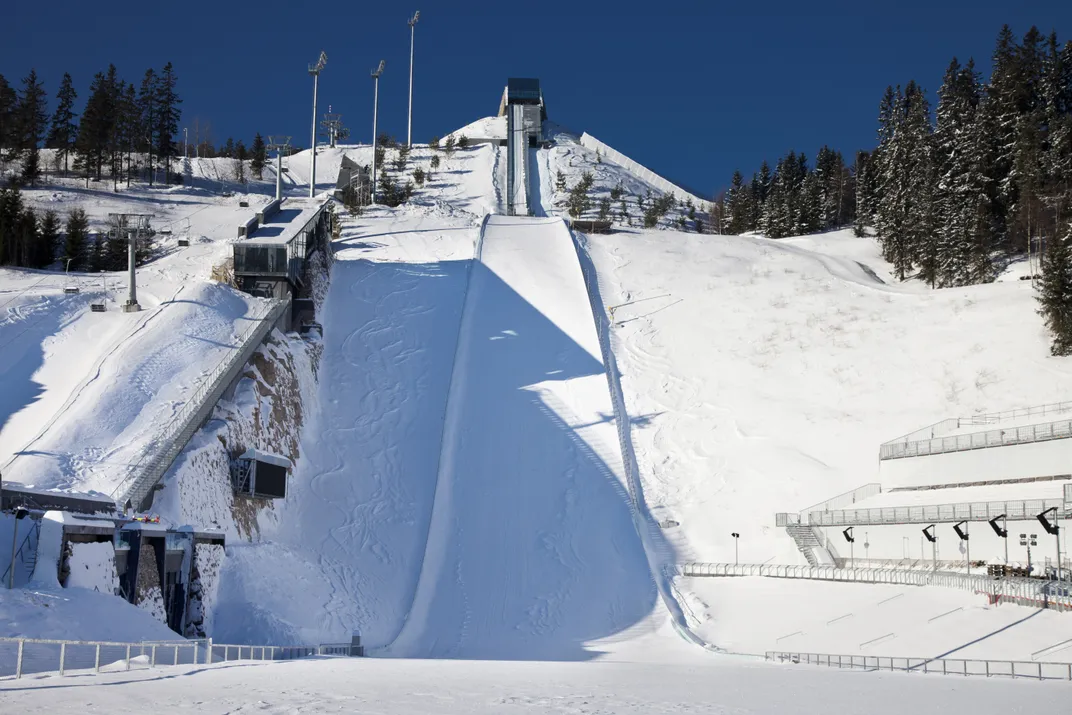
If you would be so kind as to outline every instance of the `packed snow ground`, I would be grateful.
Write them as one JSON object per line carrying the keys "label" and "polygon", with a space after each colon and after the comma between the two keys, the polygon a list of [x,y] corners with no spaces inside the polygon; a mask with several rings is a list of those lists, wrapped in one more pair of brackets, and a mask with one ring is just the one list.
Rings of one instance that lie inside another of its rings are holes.
{"label": "packed snow ground", "polygon": [[[1065,361],[1051,359],[1026,281],[938,291],[894,283],[873,242],[841,233],[785,241],[632,230],[585,239],[608,315],[645,501],[656,517],[680,522],[662,532],[657,558],[645,553],[629,514],[629,493],[593,319],[576,263],[556,241],[533,247],[520,224],[507,223],[474,263],[479,219],[501,205],[502,149],[483,144],[454,153],[409,205],[346,220],[324,313],[324,353],[290,496],[251,544],[230,543],[213,625],[217,641],[268,643],[346,640],[353,629],[391,654],[495,659],[596,660],[589,671],[564,663],[288,663],[266,669],[219,667],[197,676],[221,711],[253,696],[227,693],[228,678],[241,677],[275,707],[331,705],[339,706],[350,686],[366,706],[387,697],[404,710],[552,709],[673,710],[666,693],[681,693],[678,710],[803,711],[869,703],[868,712],[900,712],[908,692],[922,711],[978,698],[978,709],[1027,698],[1023,683],[980,683],[969,690],[938,678],[855,674],[765,666],[715,657],[679,638],[661,604],[649,564],[733,559],[732,531],[740,532],[741,561],[800,562],[794,543],[773,521],[774,511],[799,509],[875,478],[878,443],[943,417],[1051,401],[1072,376]],[[1017,608],[982,609],[977,595],[922,589],[905,595],[894,619],[872,607],[883,588],[736,579],[680,579],[675,586],[695,628],[710,644],[730,650],[768,648],[793,629],[813,634],[793,645],[852,649],[855,636],[892,622],[900,636],[865,652],[917,656],[960,645],[1033,612]],[[537,151],[533,198],[539,213],[557,214],[565,197],[552,186],[559,168],[572,186],[585,169],[594,169],[598,196],[621,182],[634,196],[646,187],[563,137],[559,147]],[[963,656],[1018,657],[1058,641],[1059,615],[1044,612]],[[367,163],[367,147],[341,147],[318,155],[318,190],[330,188],[343,154]],[[204,278],[209,262],[229,252],[223,234],[207,243],[188,276]],[[947,602],[956,611],[942,627],[919,627],[918,617]],[[165,398],[139,407],[161,411],[188,377],[148,387]],[[836,638],[818,628],[851,609],[855,624]],[[79,324],[62,312],[34,349]],[[137,690],[163,703],[173,682],[143,682]],[[290,181],[301,182],[308,152],[288,158]],[[439,692],[434,702],[404,699],[415,683]],[[40,385],[49,365],[64,366],[51,357],[23,370]],[[204,215],[220,215],[233,199],[213,198]],[[24,408],[57,399],[46,396],[8,410],[13,425]],[[418,147],[409,163],[427,167],[432,153]],[[1057,690],[1030,683],[1033,702]],[[886,688],[902,697],[864,697]],[[38,702],[25,690],[27,712]]]}
{"label": "packed snow ground", "polygon": [[77,712],[142,715],[149,706],[157,712],[187,712],[191,707],[208,714],[257,712],[268,713],[377,712],[389,715],[452,715],[494,713],[598,714],[709,713],[720,715],[750,715],[856,713],[899,715],[908,712],[930,715],[953,712],[992,713],[1061,712],[1068,697],[1068,683],[1018,681],[919,674],[859,672],[807,666],[776,665],[728,656],[713,658],[699,651],[692,659],[627,658],[590,663],[372,659],[322,659],[269,664],[239,663],[134,671],[58,681],[52,678],[0,683],[0,696],[8,709],[27,715]]}

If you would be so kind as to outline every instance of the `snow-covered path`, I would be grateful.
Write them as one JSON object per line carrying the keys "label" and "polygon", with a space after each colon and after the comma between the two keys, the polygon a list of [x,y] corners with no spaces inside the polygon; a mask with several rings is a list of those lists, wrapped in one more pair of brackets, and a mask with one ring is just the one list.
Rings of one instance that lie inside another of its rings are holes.
{"label": "snow-covered path", "polygon": [[597,654],[585,645],[619,633],[647,619],[656,607],[656,590],[631,515],[607,382],[589,302],[571,237],[561,220],[490,216],[476,262],[473,266],[454,368],[433,517],[417,595],[403,631],[388,651],[395,655],[511,659],[585,659]]}
{"label": "snow-covered path", "polygon": [[104,674],[97,677],[14,681],[0,684],[0,699],[9,711],[27,715],[79,712],[143,715],[149,702],[155,712],[198,712],[216,715],[253,712],[275,714],[342,712],[381,713],[385,715],[581,714],[614,713],[623,715],[693,713],[720,715],[826,715],[833,713],[884,715],[904,714],[1062,712],[1067,709],[1068,683],[895,673],[862,672],[815,667],[766,664],[727,656],[683,663],[618,660],[598,663],[500,662],[337,658],[264,664],[237,662]]}

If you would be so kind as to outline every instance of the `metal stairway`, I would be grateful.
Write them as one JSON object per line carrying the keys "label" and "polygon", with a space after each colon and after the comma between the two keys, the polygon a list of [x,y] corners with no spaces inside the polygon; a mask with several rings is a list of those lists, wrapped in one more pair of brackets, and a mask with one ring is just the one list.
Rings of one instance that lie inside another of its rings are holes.
{"label": "metal stairway", "polygon": [[810,566],[815,567],[820,565],[819,560],[816,555],[816,550],[825,549],[811,526],[799,525],[787,525],[786,530],[796,543],[798,548],[805,557]]}

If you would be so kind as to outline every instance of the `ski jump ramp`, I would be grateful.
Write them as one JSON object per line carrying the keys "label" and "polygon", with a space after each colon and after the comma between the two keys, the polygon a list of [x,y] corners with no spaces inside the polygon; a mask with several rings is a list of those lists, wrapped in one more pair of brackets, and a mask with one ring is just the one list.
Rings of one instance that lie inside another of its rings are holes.
{"label": "ski jump ramp", "polygon": [[491,216],[486,221],[470,277],[451,382],[430,531],[414,601],[400,635],[384,654],[412,657],[580,660],[597,654],[584,644],[610,637],[643,621],[657,607],[658,593],[633,521],[604,363],[581,267],[569,230],[559,218]]}

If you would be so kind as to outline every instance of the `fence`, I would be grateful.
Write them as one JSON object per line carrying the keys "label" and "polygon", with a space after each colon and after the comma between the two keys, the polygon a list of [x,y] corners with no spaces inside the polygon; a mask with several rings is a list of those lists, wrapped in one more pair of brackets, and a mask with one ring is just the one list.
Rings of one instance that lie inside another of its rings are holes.
{"label": "fence", "polygon": [[995,424],[1005,421],[1040,415],[1064,413],[1072,411],[1072,402],[1059,402],[995,412],[978,414],[966,417],[960,417],[948,418],[884,443],[884,445],[918,441],[932,439],[944,433],[967,426]]}
{"label": "fence", "polygon": [[785,663],[814,665],[875,671],[881,670],[946,674],[951,675],[1022,678],[1038,680],[1072,680],[1072,663],[946,659],[821,654],[767,651],[764,660]]}
{"label": "fence", "polygon": [[0,678],[18,678],[31,674],[56,674],[63,676],[72,672],[111,672],[171,665],[194,665],[241,660],[274,661],[319,656],[352,656],[363,655],[361,648],[350,643],[327,643],[318,645],[266,646],[215,644],[209,639],[166,641],[118,642],[18,638],[0,638]]}
{"label": "fence", "polygon": [[1006,446],[1062,439],[1072,437],[1072,420],[1061,421],[1018,427],[1012,427],[952,436],[884,443],[880,448],[880,460],[930,455],[1002,446]]}
{"label": "fence", "polygon": [[583,133],[580,140],[581,145],[593,151],[598,150],[603,157],[626,169],[649,184],[666,193],[672,194],[680,198],[691,198],[697,206],[697,210],[703,210],[710,204],[710,200],[696,196],[660,176],[587,133]]}
{"label": "fence", "polygon": [[224,392],[291,305],[289,297],[270,307],[245,330],[234,343],[234,351],[207,375],[179,412],[170,422],[166,431],[145,450],[141,459],[131,466],[129,474],[111,494],[122,507],[129,502],[136,509],[145,508],[148,496],[193,435],[208,416]]}
{"label": "fence", "polygon": [[816,511],[826,511],[844,506],[848,504],[853,504],[864,499],[872,497],[882,493],[882,487],[880,483],[869,483],[807,508],[799,513],[776,513],[776,526],[781,527],[803,524],[804,515]]}
{"label": "fence", "polygon": [[895,569],[847,569],[834,566],[816,566],[710,563],[693,562],[680,565],[679,574],[688,577],[741,577],[745,576],[885,584],[947,587],[987,594],[993,602],[1006,602],[1035,607],[1044,607],[1062,611],[1072,610],[1072,584],[1035,579],[1003,578],[947,572]]}
{"label": "fence", "polygon": [[1060,513],[1066,506],[1062,499],[1040,499],[1034,500],[960,503],[906,507],[878,507],[865,509],[822,511],[810,511],[807,515],[807,524],[814,526],[849,526],[932,523],[936,522],[989,521],[1002,516],[1009,520],[1034,520],[1038,514],[1056,506]]}

